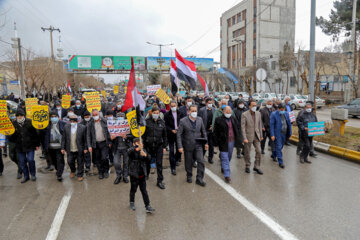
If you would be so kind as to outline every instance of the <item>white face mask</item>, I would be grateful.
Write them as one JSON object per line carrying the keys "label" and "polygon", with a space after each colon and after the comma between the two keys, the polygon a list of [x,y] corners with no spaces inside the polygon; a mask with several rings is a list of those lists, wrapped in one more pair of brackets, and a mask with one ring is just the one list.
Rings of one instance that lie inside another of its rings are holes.
{"label": "white face mask", "polygon": [[190,102],[187,102],[187,106],[190,107],[192,104],[191,100]]}
{"label": "white face mask", "polygon": [[110,116],[106,118],[109,120],[113,120],[113,116]]}
{"label": "white face mask", "polygon": [[72,127],[76,126],[77,123],[73,122],[70,123]]}
{"label": "white face mask", "polygon": [[310,113],[311,111],[312,113],[312,108],[306,108],[306,112]]}
{"label": "white face mask", "polygon": [[266,105],[267,108],[270,109],[272,108],[272,105]]}
{"label": "white face mask", "polygon": [[207,105],[208,108],[212,108],[212,104],[211,103]]}
{"label": "white face mask", "polygon": [[176,107],[171,107],[171,111],[175,112],[177,109]]}
{"label": "white face mask", "polygon": [[159,114],[152,114],[152,118],[156,120],[159,118]]}
{"label": "white face mask", "polygon": [[230,118],[231,116],[231,114],[224,114],[226,118]]}
{"label": "white face mask", "polygon": [[242,108],[240,109],[244,108],[244,104],[239,104],[239,108]]}
{"label": "white face mask", "polygon": [[93,116],[93,118],[95,121],[99,120],[99,116]]}
{"label": "white face mask", "polygon": [[117,108],[121,108],[123,106],[121,105],[117,105]]}
{"label": "white face mask", "polygon": [[192,118],[196,118],[197,116],[197,112],[191,112],[190,114]]}
{"label": "white face mask", "polygon": [[256,112],[257,107],[255,106],[250,109],[254,112]]}
{"label": "white face mask", "polygon": [[83,119],[86,121],[90,121],[91,118],[89,117]]}
{"label": "white face mask", "polygon": [[56,107],[57,110],[61,110],[63,108],[59,107]]}

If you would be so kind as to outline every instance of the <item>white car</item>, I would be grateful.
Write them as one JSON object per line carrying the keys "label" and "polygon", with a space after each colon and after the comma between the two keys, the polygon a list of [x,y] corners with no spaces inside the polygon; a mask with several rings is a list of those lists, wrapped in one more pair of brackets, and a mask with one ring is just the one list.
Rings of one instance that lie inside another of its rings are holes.
{"label": "white car", "polygon": [[255,93],[253,94],[252,95],[253,99],[257,101],[258,101],[264,97],[264,93]]}
{"label": "white car", "polygon": [[276,100],[277,96],[275,93],[264,93],[263,99],[265,100],[263,101],[272,100],[275,98]]}
{"label": "white car", "polygon": [[[317,108],[320,108],[325,106],[325,100],[320,98],[321,97],[316,96],[316,104]],[[306,99],[307,101],[308,99],[308,95],[303,95]]]}
{"label": "white car", "polygon": [[304,108],[307,100],[304,96],[300,95],[294,95],[290,94],[289,96],[291,101],[290,104],[291,108],[294,110],[296,110],[298,108]]}

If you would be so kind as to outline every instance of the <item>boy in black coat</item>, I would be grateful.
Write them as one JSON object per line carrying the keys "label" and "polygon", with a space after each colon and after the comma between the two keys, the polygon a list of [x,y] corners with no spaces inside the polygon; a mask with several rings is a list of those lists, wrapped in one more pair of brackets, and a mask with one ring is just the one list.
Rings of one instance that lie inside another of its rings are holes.
{"label": "boy in black coat", "polygon": [[135,194],[139,185],[142,194],[147,214],[148,213],[152,213],[156,210],[150,206],[150,202],[146,188],[146,173],[147,175],[146,167],[147,163],[151,158],[149,154],[147,154],[143,148],[143,144],[141,143],[139,138],[135,138],[133,141],[133,146],[128,150],[129,164],[129,172],[131,185],[130,194],[130,208],[135,211],[136,209],[134,204],[135,198]]}

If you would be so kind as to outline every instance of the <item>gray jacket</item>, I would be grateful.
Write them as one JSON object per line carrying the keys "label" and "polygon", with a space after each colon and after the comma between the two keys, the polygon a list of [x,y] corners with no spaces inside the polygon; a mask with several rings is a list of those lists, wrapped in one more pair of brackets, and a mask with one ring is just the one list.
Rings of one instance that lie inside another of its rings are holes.
{"label": "gray jacket", "polygon": [[204,138],[202,139],[207,139],[206,131],[201,117],[197,117],[196,120],[196,129],[193,129],[190,118],[189,117],[185,117],[180,120],[180,122],[177,133],[177,137],[178,149],[183,148],[186,150],[193,150],[198,144],[197,144],[195,139]]}
{"label": "gray jacket", "polygon": [[[204,126],[206,129],[207,121],[207,108],[206,106],[201,108],[200,107],[199,113],[199,117],[201,117],[203,121]],[[212,106],[212,112],[214,115],[215,110],[214,106],[213,108]]]}

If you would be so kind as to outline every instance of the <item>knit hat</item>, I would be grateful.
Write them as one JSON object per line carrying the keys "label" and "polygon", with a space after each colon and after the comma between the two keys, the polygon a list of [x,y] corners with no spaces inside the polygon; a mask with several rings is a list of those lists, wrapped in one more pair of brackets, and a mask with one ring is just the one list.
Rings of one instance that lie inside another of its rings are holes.
{"label": "knit hat", "polygon": [[25,116],[25,111],[21,108],[17,108],[16,115],[17,116]]}

